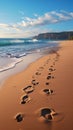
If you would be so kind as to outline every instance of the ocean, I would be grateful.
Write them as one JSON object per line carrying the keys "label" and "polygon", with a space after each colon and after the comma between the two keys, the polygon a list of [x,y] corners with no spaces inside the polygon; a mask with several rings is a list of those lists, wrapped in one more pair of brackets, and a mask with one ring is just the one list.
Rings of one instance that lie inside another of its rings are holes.
{"label": "ocean", "polygon": [[[45,50],[49,50],[53,47],[56,47],[58,45],[56,41],[45,40],[29,39],[20,38],[16,39],[0,39],[0,83],[1,81],[4,77],[7,77],[7,73],[9,75],[10,73],[14,74],[14,72],[18,72],[24,69],[31,63],[42,56],[43,54],[44,52],[45,54]],[[22,68],[21,66],[22,64]],[[23,69],[20,69],[21,68]]]}

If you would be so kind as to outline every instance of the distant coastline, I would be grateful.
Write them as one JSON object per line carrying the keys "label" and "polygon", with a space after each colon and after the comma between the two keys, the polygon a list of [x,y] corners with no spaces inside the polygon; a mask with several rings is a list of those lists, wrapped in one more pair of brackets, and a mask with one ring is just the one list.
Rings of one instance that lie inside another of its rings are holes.
{"label": "distant coastline", "polygon": [[52,32],[42,33],[38,35],[33,37],[33,38],[38,39],[43,39],[56,40],[72,40],[73,38],[73,31],[67,31],[63,32]]}

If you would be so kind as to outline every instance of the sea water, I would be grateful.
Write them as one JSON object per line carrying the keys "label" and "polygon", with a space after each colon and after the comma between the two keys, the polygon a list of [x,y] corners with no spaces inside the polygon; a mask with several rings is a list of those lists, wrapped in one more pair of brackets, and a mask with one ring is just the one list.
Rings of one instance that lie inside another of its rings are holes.
{"label": "sea water", "polygon": [[[42,56],[42,55],[45,50],[48,50],[53,47],[57,46],[57,42],[46,40],[29,39],[28,39],[19,38],[17,39],[0,39],[0,81],[7,77],[7,75],[9,75],[10,73],[14,74],[12,73],[17,72],[22,69],[18,69],[20,68],[24,69],[25,68],[32,62]],[[22,64],[22,68],[21,66]]]}

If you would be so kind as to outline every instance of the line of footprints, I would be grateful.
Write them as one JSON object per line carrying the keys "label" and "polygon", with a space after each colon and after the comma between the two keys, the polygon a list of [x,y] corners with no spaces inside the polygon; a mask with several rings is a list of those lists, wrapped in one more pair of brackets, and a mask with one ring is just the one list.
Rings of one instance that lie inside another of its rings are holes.
{"label": "line of footprints", "polygon": [[[45,63],[43,66],[39,67],[39,68],[35,74],[35,75],[32,76],[32,78],[31,85],[29,85],[24,88],[23,89],[23,90],[25,93],[21,100],[21,104],[25,104],[31,100],[31,97],[30,99],[29,94],[33,92],[35,89],[35,85],[36,87],[39,83],[36,79],[37,76],[41,76],[42,72],[51,59],[49,58]],[[48,108],[43,108],[39,109],[40,117],[42,117],[46,120],[49,121],[53,121],[55,119],[56,115],[59,115],[59,113],[55,112],[55,110],[51,108],[50,108],[46,107]],[[48,76],[46,78],[47,82],[44,84],[47,86],[49,86],[50,83],[48,82],[52,79],[54,79],[54,76],[52,76],[53,72],[57,69],[54,68],[56,61],[58,61],[59,57],[59,54],[56,54],[55,58],[52,59],[54,60],[52,64],[48,69]],[[24,117],[24,114],[20,113],[18,113],[17,115],[16,113],[15,119],[18,123],[19,122],[23,121]],[[46,88],[41,91],[46,95],[50,95],[53,94],[53,90],[51,89]]]}

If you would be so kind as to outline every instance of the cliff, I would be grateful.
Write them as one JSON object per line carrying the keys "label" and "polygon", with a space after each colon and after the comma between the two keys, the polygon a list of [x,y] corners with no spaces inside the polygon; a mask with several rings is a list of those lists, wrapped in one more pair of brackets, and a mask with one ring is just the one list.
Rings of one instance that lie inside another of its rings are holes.
{"label": "cliff", "polygon": [[73,31],[68,31],[70,32],[58,32],[50,33],[46,33],[38,34],[40,35],[33,37],[36,39],[43,39],[56,40],[64,40],[71,39],[72,36],[73,38]]}

